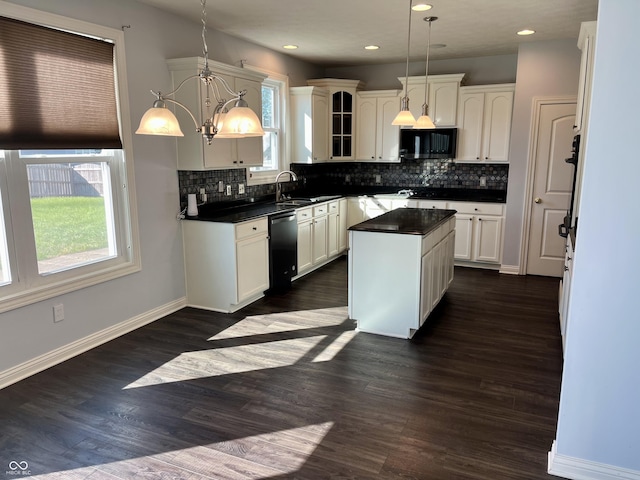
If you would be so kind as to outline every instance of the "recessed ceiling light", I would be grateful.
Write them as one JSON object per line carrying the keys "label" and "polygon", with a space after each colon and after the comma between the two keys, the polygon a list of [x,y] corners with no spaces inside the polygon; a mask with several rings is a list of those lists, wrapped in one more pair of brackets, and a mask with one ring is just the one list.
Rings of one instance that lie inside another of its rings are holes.
{"label": "recessed ceiling light", "polygon": [[531,35],[535,33],[535,30],[529,29],[524,29],[522,30],[517,32],[517,35],[525,36],[527,35]]}
{"label": "recessed ceiling light", "polygon": [[289,45],[284,45],[283,48],[289,50],[294,50],[298,48],[298,46],[297,45],[287,44]]}
{"label": "recessed ceiling light", "polygon": [[432,7],[432,5],[428,4],[427,3],[422,1],[418,1],[415,5],[412,6],[412,10],[420,12],[430,10]]}
{"label": "recessed ceiling light", "polygon": [[364,49],[369,50],[376,50],[380,48],[379,46],[375,45],[368,45],[364,47]]}

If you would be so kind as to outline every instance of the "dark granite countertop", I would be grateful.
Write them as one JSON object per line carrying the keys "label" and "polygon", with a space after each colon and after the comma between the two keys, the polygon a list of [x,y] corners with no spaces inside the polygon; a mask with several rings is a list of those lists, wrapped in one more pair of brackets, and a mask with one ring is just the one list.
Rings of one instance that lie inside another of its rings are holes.
{"label": "dark granite countertop", "polygon": [[225,208],[207,208],[207,204],[199,207],[198,216],[194,217],[187,216],[186,219],[191,220],[195,220],[226,223],[237,223],[254,219],[278,213],[293,211],[298,207],[292,206],[279,205],[274,202],[265,202],[263,203],[250,203],[233,206],[229,206]]}
{"label": "dark granite countertop", "polygon": [[352,231],[377,232],[418,235],[425,235],[437,227],[443,222],[455,214],[456,210],[430,209],[408,208],[396,209],[371,219],[355,225],[348,229]]}

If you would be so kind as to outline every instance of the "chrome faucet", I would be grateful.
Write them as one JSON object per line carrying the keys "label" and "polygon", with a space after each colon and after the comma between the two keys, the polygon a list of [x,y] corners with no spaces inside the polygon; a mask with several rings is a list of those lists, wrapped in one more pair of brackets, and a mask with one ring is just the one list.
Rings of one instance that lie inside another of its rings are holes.
{"label": "chrome faucet", "polygon": [[289,174],[291,178],[290,182],[291,181],[296,181],[298,180],[297,175],[293,172],[289,170],[284,170],[286,171],[282,171],[276,176],[275,180],[276,202],[280,202],[282,195],[282,187],[280,182],[279,184],[279,181],[280,177],[284,174]]}

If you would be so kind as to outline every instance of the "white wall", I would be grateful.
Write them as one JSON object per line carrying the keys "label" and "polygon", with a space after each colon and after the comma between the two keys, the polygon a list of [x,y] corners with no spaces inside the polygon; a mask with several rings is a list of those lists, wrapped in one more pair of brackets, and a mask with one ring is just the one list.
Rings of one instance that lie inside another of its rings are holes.
{"label": "white wall", "polygon": [[502,264],[508,266],[520,266],[520,257],[521,231],[523,223],[527,168],[532,115],[533,97],[567,95],[577,95],[581,51],[577,48],[577,38],[569,40],[521,43],[519,50],[509,155],[509,173],[504,247]]}
{"label": "white wall", "polygon": [[634,470],[636,474],[619,478],[640,478],[640,296],[638,292],[640,264],[640,211],[638,198],[640,173],[640,161],[638,157],[638,113],[640,109],[640,97],[635,93],[640,72],[640,46],[637,29],[640,7],[638,0],[600,0],[599,8],[592,94],[588,136],[585,143],[585,164],[571,294],[569,319],[556,445],[558,454]]}
{"label": "white wall", "polygon": [[[12,311],[0,314],[0,374],[27,361],[136,316],[184,298],[185,292],[184,271],[181,227],[176,218],[179,202],[174,139],[134,135],[135,188],[137,192],[142,261],[141,272]],[[125,30],[128,83],[132,127],[137,128],[140,117],[153,101],[150,88],[168,91],[171,84],[165,58],[200,55],[201,49],[200,26],[131,0],[60,0],[44,2],[40,0],[13,0],[14,3],[118,29],[123,25],[131,25]],[[321,75],[321,70],[272,51],[211,31],[207,39],[212,59],[237,65],[242,58],[252,64],[290,75],[294,84],[304,84],[307,78]],[[65,321],[53,324],[52,305],[63,302],[65,309]]]}

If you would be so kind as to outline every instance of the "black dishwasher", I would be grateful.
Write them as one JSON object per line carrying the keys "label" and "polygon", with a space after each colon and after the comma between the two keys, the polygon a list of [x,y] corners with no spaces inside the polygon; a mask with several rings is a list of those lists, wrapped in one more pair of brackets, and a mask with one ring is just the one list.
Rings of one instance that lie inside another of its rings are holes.
{"label": "black dishwasher", "polygon": [[268,292],[276,293],[285,291],[291,287],[291,278],[297,274],[297,224],[295,212],[291,211],[270,215],[269,218],[269,273],[270,287]]}

